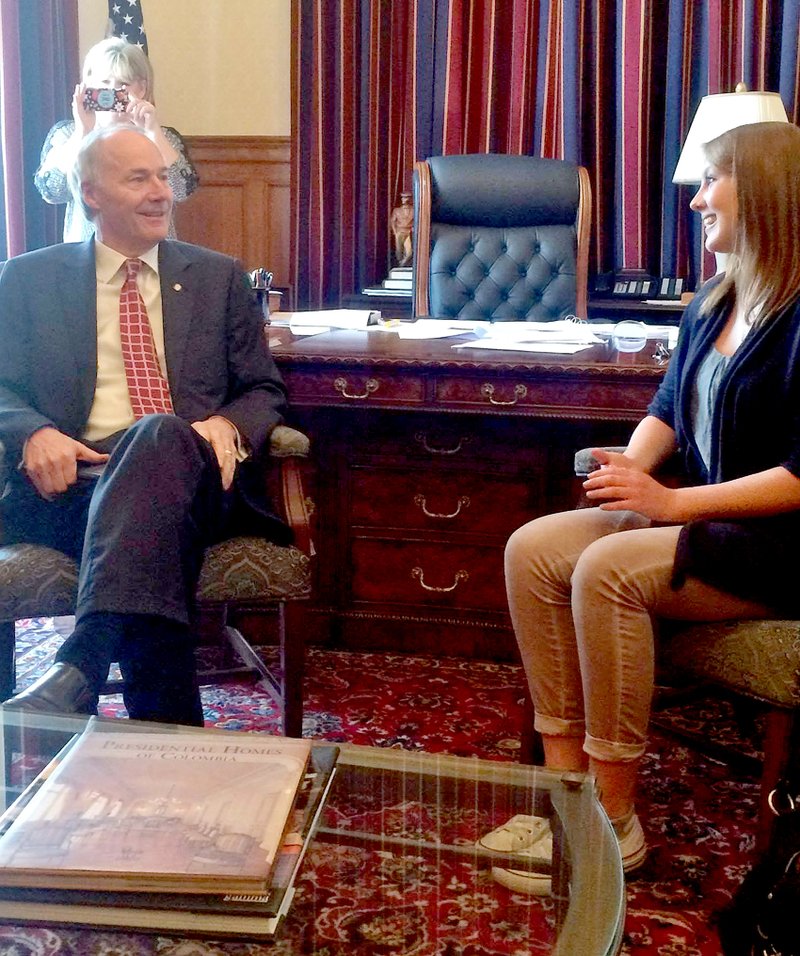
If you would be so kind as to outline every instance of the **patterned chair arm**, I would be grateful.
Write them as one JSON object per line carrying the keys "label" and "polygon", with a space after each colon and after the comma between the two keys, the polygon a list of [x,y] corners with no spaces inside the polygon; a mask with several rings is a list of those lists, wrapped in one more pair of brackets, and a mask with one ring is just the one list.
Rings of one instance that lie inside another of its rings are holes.
{"label": "patterned chair arm", "polygon": [[278,458],[295,457],[308,457],[310,446],[309,438],[300,431],[285,425],[277,425],[270,436],[270,456]]}
{"label": "patterned chair arm", "polygon": [[280,459],[280,503],[284,518],[292,530],[294,538],[294,546],[310,557],[314,554],[308,503],[303,487],[300,459],[309,457],[310,440],[304,433],[285,425],[279,425],[273,431],[270,437],[270,457]]}

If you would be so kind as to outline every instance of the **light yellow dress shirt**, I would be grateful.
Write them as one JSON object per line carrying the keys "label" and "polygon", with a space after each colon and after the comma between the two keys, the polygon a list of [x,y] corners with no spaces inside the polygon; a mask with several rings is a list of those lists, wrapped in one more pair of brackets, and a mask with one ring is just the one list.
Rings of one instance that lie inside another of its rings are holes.
{"label": "light yellow dress shirt", "polygon": [[[94,399],[83,438],[88,441],[97,441],[132,425],[134,418],[129,396],[122,352],[119,319],[119,300],[126,273],[124,265],[127,258],[96,240],[95,245],[97,291],[97,375]],[[158,269],[158,245],[139,257],[143,263],[137,281],[149,318],[158,360],[163,374],[167,377],[161,292]]]}

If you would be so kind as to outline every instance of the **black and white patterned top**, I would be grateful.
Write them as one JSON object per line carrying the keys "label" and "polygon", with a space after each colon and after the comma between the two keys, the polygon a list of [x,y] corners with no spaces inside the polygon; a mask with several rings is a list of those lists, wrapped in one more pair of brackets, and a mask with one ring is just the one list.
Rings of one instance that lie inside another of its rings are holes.
{"label": "black and white patterned top", "polygon": [[[81,207],[75,202],[69,187],[67,170],[63,168],[59,158],[60,152],[67,156],[67,144],[73,136],[75,127],[74,120],[57,122],[50,130],[42,148],[39,168],[34,177],[35,185],[45,201],[52,204],[66,203],[63,240],[67,242],[77,242],[91,238],[94,233],[93,223],[87,220]],[[165,137],[180,156],[168,169],[168,180],[176,203],[183,201],[196,190],[199,184],[199,177],[188,156],[186,145],[178,132],[171,127],[162,127]],[[174,219],[170,223],[169,238],[176,238]]]}

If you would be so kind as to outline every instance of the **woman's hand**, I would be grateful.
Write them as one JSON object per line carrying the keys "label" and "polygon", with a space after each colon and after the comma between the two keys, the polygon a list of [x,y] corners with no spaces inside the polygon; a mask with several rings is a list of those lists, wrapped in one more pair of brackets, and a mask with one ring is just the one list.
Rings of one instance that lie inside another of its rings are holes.
{"label": "woman's hand", "polygon": [[84,105],[84,97],[86,86],[84,83],[78,83],[75,88],[72,100],[72,113],[75,124],[76,133],[82,138],[94,129],[96,122],[96,113],[92,110],[87,110]]}
{"label": "woman's hand", "polygon": [[128,90],[129,102],[126,111],[126,116],[129,121],[143,130],[158,148],[167,167],[171,166],[179,159],[179,155],[165,136],[156,114],[155,106],[151,102],[137,97]]}
{"label": "woman's hand", "polygon": [[612,452],[600,448],[592,450],[592,455],[600,464],[600,468],[591,474],[582,484],[588,500],[598,502],[601,510],[632,510],[655,521],[671,523],[682,520],[677,512],[677,501],[675,491],[661,484],[632,460],[621,453]]}
{"label": "woman's hand", "polygon": [[135,125],[143,129],[151,138],[156,131],[160,131],[160,125],[158,121],[154,104],[146,100],[138,98],[128,89],[128,97],[129,101],[126,110],[127,115],[130,121]]}

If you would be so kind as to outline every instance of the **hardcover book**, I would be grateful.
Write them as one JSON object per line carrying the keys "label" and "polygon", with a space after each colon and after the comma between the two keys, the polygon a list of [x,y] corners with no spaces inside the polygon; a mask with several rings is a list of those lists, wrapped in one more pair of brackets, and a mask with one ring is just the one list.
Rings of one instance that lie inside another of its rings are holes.
{"label": "hardcover book", "polygon": [[[286,838],[277,858],[268,892],[254,894],[138,892],[20,887],[0,887],[0,921],[77,925],[123,929],[139,929],[157,932],[171,930],[189,934],[255,938],[268,938],[274,935],[289,908],[294,892],[294,884],[306,851],[315,831],[334,775],[338,746],[320,745],[313,748]],[[38,779],[0,819],[0,829],[6,824],[10,827],[41,784]],[[45,778],[53,770],[47,767],[41,776]]]}
{"label": "hardcover book", "polygon": [[305,773],[311,747],[309,741],[209,731],[186,734],[94,731],[92,724],[73,745],[0,838],[0,886],[67,888],[110,891],[148,891],[208,893],[264,893],[289,826],[293,806]]}

